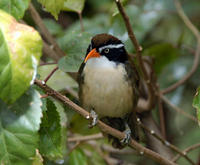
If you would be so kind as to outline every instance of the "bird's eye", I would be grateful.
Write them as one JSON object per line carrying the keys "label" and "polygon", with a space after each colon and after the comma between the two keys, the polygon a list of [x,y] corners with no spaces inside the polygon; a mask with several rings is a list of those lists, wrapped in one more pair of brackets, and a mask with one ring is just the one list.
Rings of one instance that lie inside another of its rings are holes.
{"label": "bird's eye", "polygon": [[107,47],[104,51],[104,53],[107,53],[105,54],[109,53],[109,49]]}

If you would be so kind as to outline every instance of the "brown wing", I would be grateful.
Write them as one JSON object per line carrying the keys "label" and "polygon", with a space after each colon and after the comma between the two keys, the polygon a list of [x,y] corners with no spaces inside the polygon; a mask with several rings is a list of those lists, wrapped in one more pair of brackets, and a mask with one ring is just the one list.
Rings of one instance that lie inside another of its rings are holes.
{"label": "brown wing", "polygon": [[[140,81],[138,72],[135,66],[130,64],[130,62],[128,62],[125,64],[125,68],[127,72],[128,76],[128,80],[131,84],[134,96],[133,98],[134,108],[135,106],[136,108],[137,104],[139,97],[139,85]],[[134,139],[139,140],[139,127],[137,123],[137,118],[136,111],[133,107],[133,109],[132,113],[128,116],[128,124],[131,130],[132,136]]]}
{"label": "brown wing", "polygon": [[83,70],[85,66],[85,63],[83,62],[80,67],[79,69],[77,78],[79,86],[79,90],[78,95],[79,93],[79,99],[81,105],[82,103],[82,86],[84,82],[84,79]]}
{"label": "brown wing", "polygon": [[127,74],[128,77],[127,78],[128,80],[131,84],[134,96],[136,96],[132,99],[135,99],[132,101],[136,104],[133,104],[136,106],[139,96],[139,85],[140,81],[138,72],[135,66],[130,64],[129,60],[128,62],[125,63],[125,67]]}

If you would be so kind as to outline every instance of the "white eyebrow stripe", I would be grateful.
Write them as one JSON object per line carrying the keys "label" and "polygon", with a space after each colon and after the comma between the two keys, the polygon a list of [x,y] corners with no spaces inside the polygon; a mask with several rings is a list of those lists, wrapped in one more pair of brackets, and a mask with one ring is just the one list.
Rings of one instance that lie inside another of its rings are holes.
{"label": "white eyebrow stripe", "polygon": [[102,47],[99,48],[99,52],[101,52],[103,49],[108,48],[112,49],[113,48],[120,48],[124,46],[124,44],[109,44],[111,45],[106,45]]}

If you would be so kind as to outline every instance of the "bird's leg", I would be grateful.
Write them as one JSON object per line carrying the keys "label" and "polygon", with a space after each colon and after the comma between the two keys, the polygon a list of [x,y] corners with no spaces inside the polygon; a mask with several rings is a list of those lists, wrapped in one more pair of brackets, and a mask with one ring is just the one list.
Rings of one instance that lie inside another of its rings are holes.
{"label": "bird's leg", "polygon": [[91,115],[92,120],[89,127],[91,128],[95,126],[97,124],[98,116],[96,112],[92,109],[90,112],[90,117]]}
{"label": "bird's leg", "polygon": [[130,142],[131,136],[131,130],[128,124],[127,123],[126,121],[125,126],[126,128],[124,132],[125,134],[124,138],[120,141],[120,142],[124,144],[128,144]]}

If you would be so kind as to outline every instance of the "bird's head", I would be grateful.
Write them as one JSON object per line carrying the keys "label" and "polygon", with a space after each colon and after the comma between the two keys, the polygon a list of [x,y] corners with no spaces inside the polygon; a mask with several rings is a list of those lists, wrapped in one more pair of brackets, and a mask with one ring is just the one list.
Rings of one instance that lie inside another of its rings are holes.
{"label": "bird's head", "polygon": [[89,59],[94,58],[98,58],[102,56],[105,56],[108,60],[116,62],[124,63],[128,59],[126,51],[123,43],[117,38],[111,35],[103,33],[104,34],[99,34],[93,37],[89,46],[87,50],[86,56],[84,62],[85,64]]}

